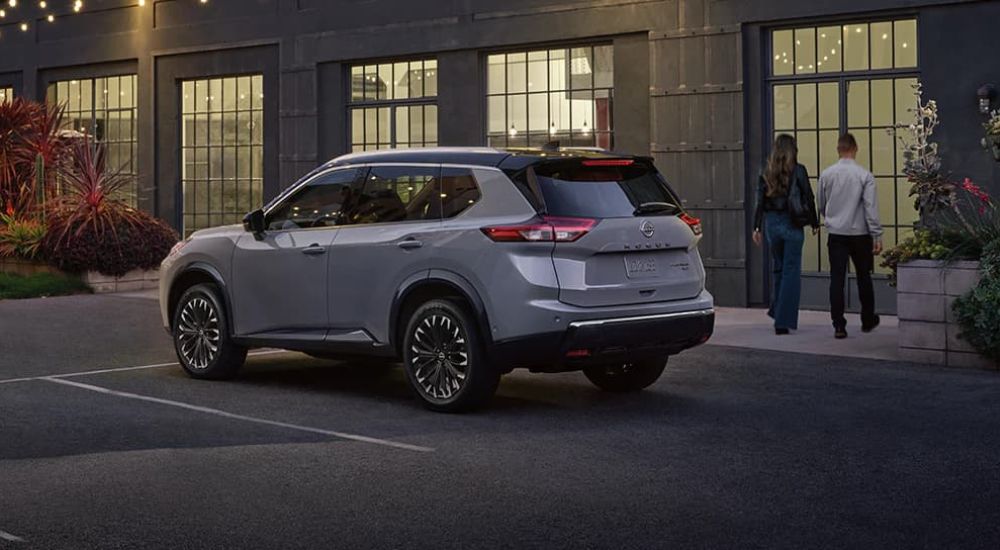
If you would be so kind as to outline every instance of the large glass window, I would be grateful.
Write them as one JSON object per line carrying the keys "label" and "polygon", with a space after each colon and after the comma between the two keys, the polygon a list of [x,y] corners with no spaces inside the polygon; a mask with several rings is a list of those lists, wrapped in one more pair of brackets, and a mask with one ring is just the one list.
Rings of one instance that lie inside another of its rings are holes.
{"label": "large glass window", "polygon": [[393,62],[351,66],[350,71],[351,93],[349,111],[351,146],[353,152],[381,149],[436,146],[438,141],[438,114],[436,102],[438,77],[437,61],[433,59]]}
{"label": "large glass window", "polygon": [[183,226],[185,235],[200,229],[239,222],[246,213],[260,206],[263,201],[263,156],[264,108],[263,78],[260,74],[226,78],[184,81],[182,85],[182,131],[181,150],[182,162]]}
{"label": "large glass window", "polygon": [[504,147],[540,146],[557,140],[561,146],[598,147],[609,149],[613,148],[613,48],[610,44],[526,51],[491,55],[487,56],[487,131],[489,145]]}
{"label": "large glass window", "polygon": [[137,106],[136,75],[123,75],[90,79],[70,80],[50,83],[46,91],[47,102],[64,105],[64,128],[89,134],[98,142],[104,144],[107,150],[109,168],[131,177],[131,184],[124,189],[125,199],[135,206],[137,193],[136,181],[137,167]]}
{"label": "large glass window", "polygon": [[13,88],[9,87],[0,87],[0,102],[8,101],[13,99],[14,95]]}
{"label": "large glass window", "polygon": [[[881,222],[885,228],[884,245],[889,248],[911,233],[918,216],[908,195],[909,186],[903,174],[903,152],[889,131],[895,124],[910,122],[913,86],[917,83],[916,62],[916,20],[910,19],[779,30],[772,33],[772,127],[774,134],[787,133],[796,137],[799,149],[799,160],[809,171],[814,189],[822,170],[837,161],[837,141],[840,134],[849,130],[859,142],[858,162],[872,172],[876,179]],[[803,271],[824,272],[829,270],[826,242],[825,230],[818,237],[807,236],[803,254]]]}

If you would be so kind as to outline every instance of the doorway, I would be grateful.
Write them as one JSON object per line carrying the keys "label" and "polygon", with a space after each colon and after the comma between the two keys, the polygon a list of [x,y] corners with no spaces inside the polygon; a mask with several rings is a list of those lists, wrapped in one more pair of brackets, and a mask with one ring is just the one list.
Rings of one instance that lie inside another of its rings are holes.
{"label": "doorway", "polygon": [[[916,63],[916,20],[901,20],[776,30],[771,33],[771,76],[768,83],[770,138],[785,133],[795,136],[799,147],[799,161],[807,168],[815,192],[821,171],[837,161],[837,143],[840,133],[851,132],[859,143],[858,163],[872,171],[876,179],[880,217],[885,230],[883,242],[886,249],[912,234],[917,215],[903,171],[903,154],[891,130],[899,123],[909,123],[912,117],[913,93],[919,78]],[[803,308],[828,309],[829,262],[826,244],[828,236],[824,228],[816,237],[807,233],[803,254]],[[876,301],[879,311],[895,313],[895,290],[888,285],[887,270],[876,260]],[[847,298],[849,308],[856,309],[859,305],[855,286],[851,280]]]}

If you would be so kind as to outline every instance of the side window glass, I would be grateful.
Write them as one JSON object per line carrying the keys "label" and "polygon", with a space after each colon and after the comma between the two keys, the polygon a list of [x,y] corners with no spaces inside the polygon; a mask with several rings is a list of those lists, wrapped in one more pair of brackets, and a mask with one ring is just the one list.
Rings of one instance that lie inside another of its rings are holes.
{"label": "side window glass", "polygon": [[350,205],[357,192],[359,169],[344,169],[324,173],[317,176],[293,194],[269,214],[267,221],[268,230],[283,230],[328,227],[332,227],[348,223],[346,208]]}
{"label": "side window glass", "polygon": [[441,203],[440,194],[437,190],[440,169],[431,167],[414,167],[376,166],[371,168],[365,180],[362,192],[356,203],[351,205],[349,219],[351,224],[363,224],[441,219]]}
{"label": "side window glass", "polygon": [[442,202],[442,217],[446,219],[456,217],[480,200],[481,192],[472,171],[464,168],[442,168],[440,194]]}

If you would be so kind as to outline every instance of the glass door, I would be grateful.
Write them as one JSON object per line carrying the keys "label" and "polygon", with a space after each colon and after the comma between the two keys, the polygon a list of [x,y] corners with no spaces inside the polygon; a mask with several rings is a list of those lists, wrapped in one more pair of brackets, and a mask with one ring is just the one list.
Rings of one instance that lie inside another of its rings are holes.
{"label": "glass door", "polygon": [[[843,25],[813,26],[776,30],[771,33],[771,67],[768,88],[771,108],[769,139],[785,132],[795,137],[799,148],[799,161],[807,168],[815,192],[821,171],[838,161],[837,142],[840,134],[851,131],[859,143],[858,163],[871,171],[876,178],[881,222],[885,228],[884,247],[891,247],[911,233],[917,214],[908,195],[909,187],[903,174],[903,154],[890,130],[897,124],[910,122],[913,88],[917,82],[917,50],[916,21],[911,18],[892,21],[863,22]],[[828,236],[824,228],[816,237],[808,233],[803,251],[803,305],[810,307],[827,306],[829,261],[826,243]],[[886,310],[894,305],[894,292],[884,281],[876,285],[877,301]],[[857,303],[852,284],[848,304]],[[887,270],[877,265],[876,274],[884,274]]]}

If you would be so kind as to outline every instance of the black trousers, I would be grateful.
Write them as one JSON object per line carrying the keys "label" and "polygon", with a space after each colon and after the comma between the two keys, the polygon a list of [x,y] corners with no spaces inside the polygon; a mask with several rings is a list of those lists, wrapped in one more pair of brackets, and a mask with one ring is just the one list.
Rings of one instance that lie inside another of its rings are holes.
{"label": "black trousers", "polygon": [[861,304],[861,318],[863,327],[870,327],[875,322],[875,300],[872,276],[874,269],[873,239],[870,235],[848,236],[830,234],[828,241],[828,246],[831,270],[830,298],[832,319],[835,330],[846,328],[846,320],[844,316],[846,283],[849,258],[854,265]]}

